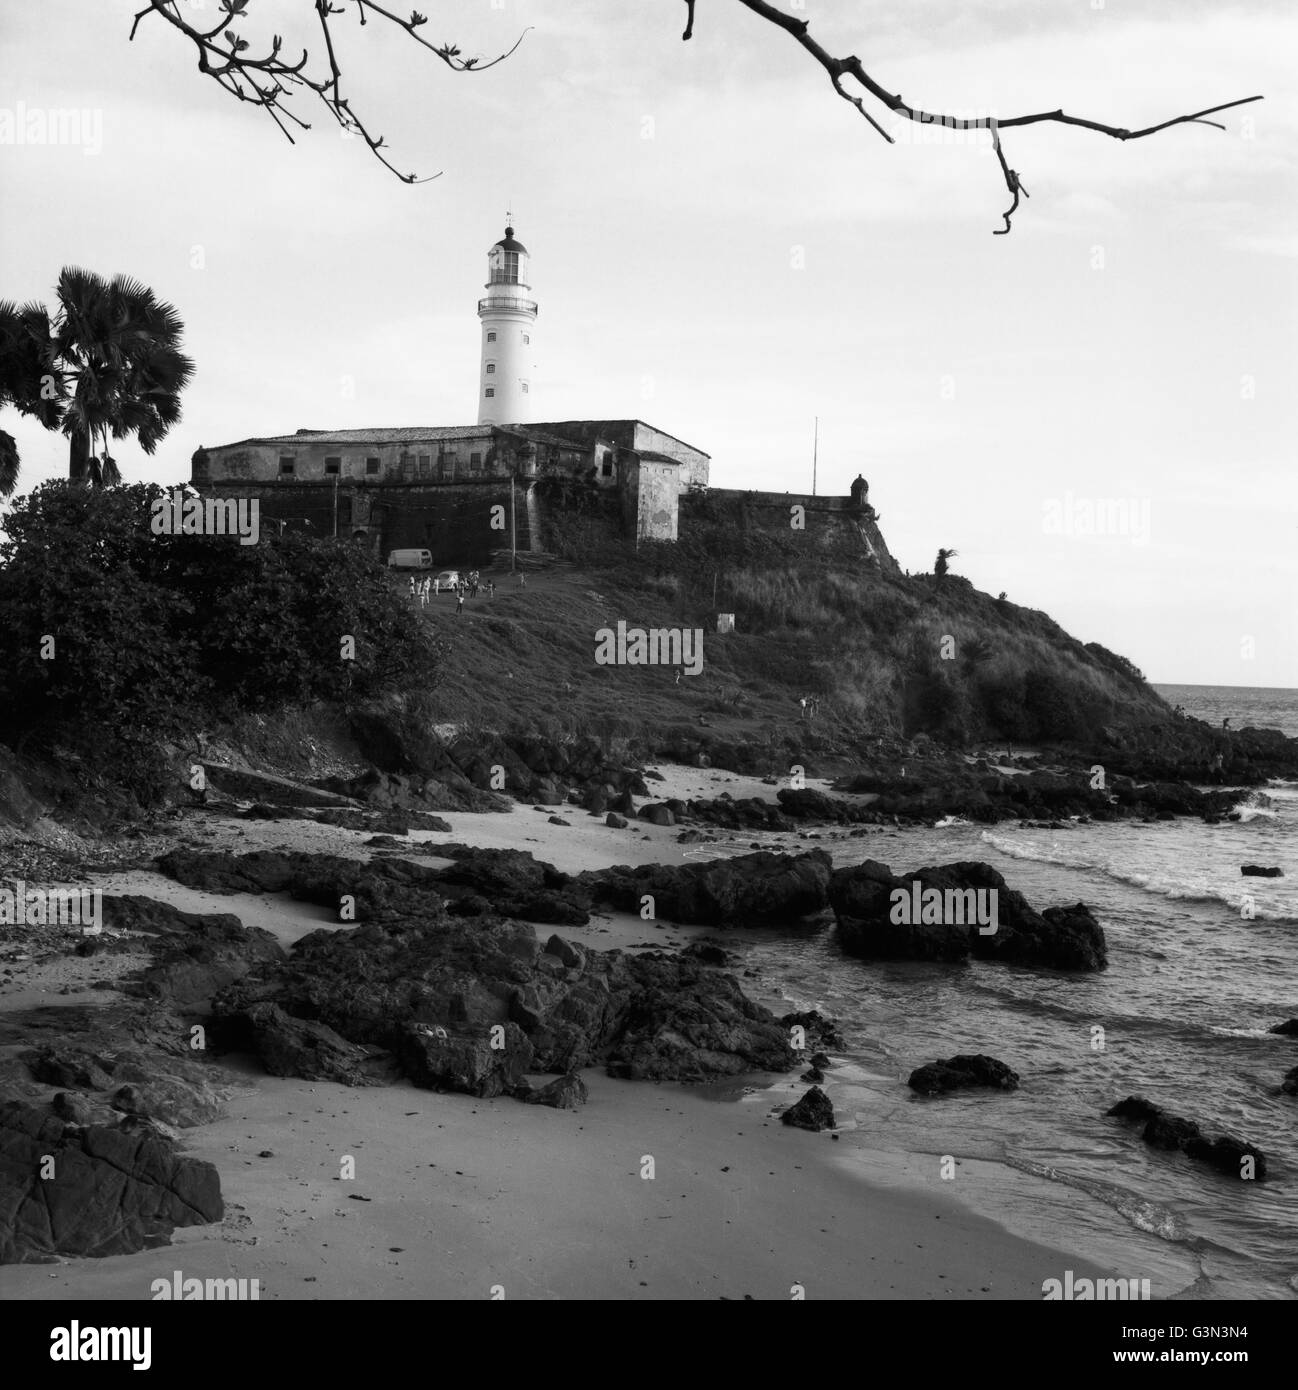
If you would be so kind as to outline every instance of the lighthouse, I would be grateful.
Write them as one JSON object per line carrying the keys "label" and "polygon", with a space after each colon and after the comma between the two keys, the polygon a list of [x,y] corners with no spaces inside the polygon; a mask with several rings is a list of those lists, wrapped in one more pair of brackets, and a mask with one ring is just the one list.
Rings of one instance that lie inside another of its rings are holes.
{"label": "lighthouse", "polygon": [[505,424],[526,423],[532,419],[531,399],[532,379],[532,342],[538,306],[531,296],[529,252],[515,237],[513,226],[506,226],[504,238],[493,244],[488,255],[489,276],[486,296],[477,302],[482,331],[478,424]]}

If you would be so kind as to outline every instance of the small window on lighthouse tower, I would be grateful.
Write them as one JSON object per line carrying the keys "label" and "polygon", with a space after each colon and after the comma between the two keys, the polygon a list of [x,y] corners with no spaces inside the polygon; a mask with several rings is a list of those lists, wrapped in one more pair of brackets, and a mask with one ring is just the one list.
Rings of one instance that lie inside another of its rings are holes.
{"label": "small window on lighthouse tower", "polygon": [[493,387],[487,387],[485,390],[485,396],[488,398],[493,398],[495,393]]}
{"label": "small window on lighthouse tower", "polygon": [[530,345],[530,335],[525,333],[522,336],[522,340],[525,345]]}
{"label": "small window on lighthouse tower", "polygon": [[485,370],[487,374],[495,374],[495,363],[488,363]]}
{"label": "small window on lighthouse tower", "polygon": [[486,338],[487,342],[492,342],[496,341],[496,331],[488,331]]}
{"label": "small window on lighthouse tower", "polygon": [[521,385],[521,391],[525,394],[529,392],[529,386],[527,382],[523,382]]}

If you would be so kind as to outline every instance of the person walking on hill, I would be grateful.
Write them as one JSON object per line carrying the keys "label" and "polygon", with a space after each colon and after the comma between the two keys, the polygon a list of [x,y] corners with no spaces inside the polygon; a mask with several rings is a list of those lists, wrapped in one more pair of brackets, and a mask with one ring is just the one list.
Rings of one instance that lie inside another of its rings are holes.
{"label": "person walking on hill", "polygon": [[800,708],[800,720],[806,721],[807,716],[807,709],[808,703],[807,698],[804,694],[799,700]]}

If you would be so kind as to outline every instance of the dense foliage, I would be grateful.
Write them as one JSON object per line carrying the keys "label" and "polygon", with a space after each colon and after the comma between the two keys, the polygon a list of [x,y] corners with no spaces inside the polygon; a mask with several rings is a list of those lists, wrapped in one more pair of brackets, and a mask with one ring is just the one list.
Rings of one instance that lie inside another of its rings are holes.
{"label": "dense foliage", "polygon": [[7,539],[0,546],[0,623],[6,658],[0,665],[0,739],[34,738],[83,749],[89,756],[128,758],[166,735],[242,710],[263,710],[287,703],[366,697],[394,682],[429,689],[436,681],[440,655],[406,599],[393,589],[385,570],[352,543],[263,533],[256,544],[241,545],[237,537],[155,535],[151,529],[152,503],[164,494],[153,484],[97,490],[66,482],[49,482],[18,502],[6,520]]}

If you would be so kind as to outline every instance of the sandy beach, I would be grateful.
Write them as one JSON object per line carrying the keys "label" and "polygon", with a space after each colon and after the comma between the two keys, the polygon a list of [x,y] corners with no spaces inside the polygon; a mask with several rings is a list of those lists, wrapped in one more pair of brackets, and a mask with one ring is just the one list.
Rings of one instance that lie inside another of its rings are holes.
{"label": "sandy beach", "polygon": [[[428,1092],[404,1083],[363,1089],[267,1077],[254,1063],[225,1058],[237,1079],[225,1119],[182,1133],[186,1151],[217,1165],[228,1212],[222,1225],[179,1229],[171,1246],[130,1256],[0,1268],[0,1297],[150,1299],[152,1281],[173,1276],[256,1279],[262,1299],[577,1298],[1041,1298],[1042,1282],[1063,1272],[1104,1273],[1080,1258],[1021,1238],[956,1203],[931,1158],[891,1157],[888,1183],[869,1182],[842,1156],[850,1141],[781,1126],[773,1107],[798,1099],[808,1083],[763,1075],[703,1088],[613,1080],[596,1068],[584,1072],[590,1102],[577,1112]],[[618,831],[574,808],[519,808],[509,814],[446,813],[451,835],[416,832],[409,840],[525,849],[569,872],[615,863],[680,862],[683,855],[749,847],[754,837],[719,833],[715,845],[678,845],[676,829],[635,823]],[[286,947],[327,921],[321,909],[274,895],[228,897],[193,891],[149,871],[96,876],[104,892],[147,893],[193,912],[236,912],[246,924],[271,930]],[[367,856],[363,834],[299,821],[244,821],[194,812],[180,841],[236,851],[276,847]],[[109,1001],[112,993],[86,988],[104,977],[103,962],[65,960],[30,969],[0,991],[3,1012],[40,1003]],[[701,937],[741,945],[743,934],[646,922],[622,913],[561,934],[598,948],[674,947]],[[662,768],[661,795],[756,795],[762,783],[706,770]],[[778,1006],[778,981],[745,980],[752,997]],[[802,836],[767,836],[771,848],[808,847]]]}

